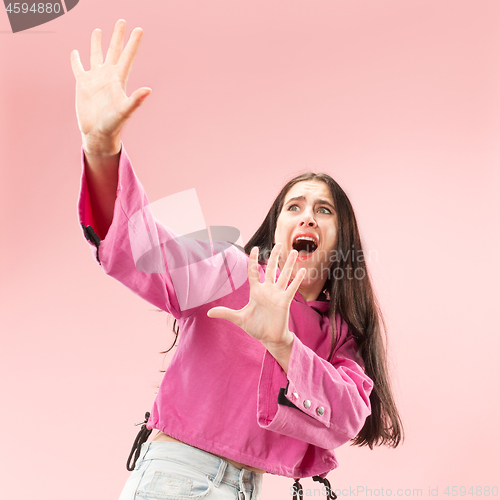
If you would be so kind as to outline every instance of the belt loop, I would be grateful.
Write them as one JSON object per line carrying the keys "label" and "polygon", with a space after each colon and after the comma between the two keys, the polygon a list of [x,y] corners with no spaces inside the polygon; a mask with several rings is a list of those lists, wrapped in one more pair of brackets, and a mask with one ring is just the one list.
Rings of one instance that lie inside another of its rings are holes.
{"label": "belt loop", "polygon": [[138,469],[141,464],[143,461],[145,456],[148,451],[151,444],[151,442],[146,442],[141,445],[140,454],[135,464],[134,469],[134,470]]}
{"label": "belt loop", "polygon": [[221,459],[218,471],[216,476],[213,481],[214,486],[219,487],[221,481],[225,473],[228,464],[229,463],[224,460]]}
{"label": "belt loop", "polygon": [[260,498],[261,489],[262,481],[262,474],[257,473],[253,472],[252,474],[253,480],[253,488],[251,500],[256,500]]}
{"label": "belt loop", "polygon": [[238,484],[239,490],[238,495],[238,499],[243,498],[245,498],[246,495],[244,486],[243,481],[243,477],[246,471],[247,470],[243,468],[242,470],[241,468],[238,478]]}

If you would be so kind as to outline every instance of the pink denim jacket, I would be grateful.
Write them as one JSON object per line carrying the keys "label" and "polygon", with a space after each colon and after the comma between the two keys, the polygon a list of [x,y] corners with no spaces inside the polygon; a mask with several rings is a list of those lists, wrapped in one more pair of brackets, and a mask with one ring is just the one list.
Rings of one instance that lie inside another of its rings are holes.
{"label": "pink denim jacket", "polygon": [[363,361],[357,353],[357,345],[340,317],[336,318],[337,337],[332,362],[326,361],[331,347],[330,323],[326,313],[329,303],[321,301],[305,301],[298,291],[290,307],[289,329],[295,335],[287,375],[260,342],[229,321],[207,318],[207,311],[219,304],[238,310],[248,303],[247,256],[234,245],[179,237],[153,218],[146,195],[133,170],[126,152],[122,146],[119,168],[119,180],[112,224],[102,241],[92,230],[94,226],[84,170],[79,201],[80,222],[97,258],[105,272],[157,307],[168,312],[178,320],[181,331],[174,356],[166,372],[155,400],[147,426],[161,431],[192,446],[275,474],[293,478],[324,475],[338,466],[333,450],[355,437],[370,413],[369,397],[373,384],[364,371]]}

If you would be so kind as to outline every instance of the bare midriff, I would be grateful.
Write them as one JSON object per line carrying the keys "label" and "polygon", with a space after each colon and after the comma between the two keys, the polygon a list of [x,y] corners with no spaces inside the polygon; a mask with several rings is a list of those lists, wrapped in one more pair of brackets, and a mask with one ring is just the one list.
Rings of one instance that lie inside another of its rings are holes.
{"label": "bare midriff", "polygon": [[[253,472],[262,473],[262,474],[266,472],[264,470],[248,466],[244,464],[234,461],[222,456],[218,455],[212,453],[212,454],[221,458],[239,469],[245,469]],[[159,430],[153,439],[153,441],[158,441],[175,442],[179,443],[186,444],[181,441],[174,438],[160,431]]]}

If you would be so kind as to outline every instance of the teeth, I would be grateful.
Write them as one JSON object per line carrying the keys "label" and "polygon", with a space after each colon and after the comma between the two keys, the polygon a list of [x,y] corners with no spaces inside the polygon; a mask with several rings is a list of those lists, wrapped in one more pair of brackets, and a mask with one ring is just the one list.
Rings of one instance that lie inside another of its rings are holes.
{"label": "teeth", "polygon": [[295,241],[302,240],[306,240],[311,241],[315,243],[316,243],[316,240],[314,238],[305,236],[300,236],[296,238]]}
{"label": "teeth", "polygon": [[[314,252],[318,248],[318,244],[317,240],[313,237],[304,235],[302,235],[295,238],[293,242],[293,248],[299,252],[299,255],[304,256],[308,255]],[[305,244],[301,243],[305,241]]]}

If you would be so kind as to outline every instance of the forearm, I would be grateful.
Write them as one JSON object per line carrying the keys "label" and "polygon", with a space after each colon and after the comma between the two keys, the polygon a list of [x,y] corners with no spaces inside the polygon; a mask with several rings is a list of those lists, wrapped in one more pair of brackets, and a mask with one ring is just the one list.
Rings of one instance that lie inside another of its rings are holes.
{"label": "forearm", "polygon": [[266,348],[278,363],[284,371],[287,374],[293,345],[294,335],[289,332],[289,335],[286,341],[279,344],[267,343],[263,343]]}
{"label": "forearm", "polygon": [[104,239],[112,222],[118,182],[118,170],[121,147],[121,143],[119,138],[108,142],[108,144],[96,143],[83,136],[83,145],[85,156],[85,171],[88,187],[88,191],[92,209],[92,214],[97,227],[93,228],[101,239]]}
{"label": "forearm", "polygon": [[[334,449],[355,437],[362,427],[371,410],[369,397],[373,384],[358,361],[362,362],[356,353],[357,345],[352,338],[345,342],[345,331],[337,343],[343,343],[334,354],[332,364],[304,344],[298,336],[294,337],[293,346],[286,375],[276,365],[276,358],[268,351],[264,357],[259,384],[258,409],[258,424],[267,430],[280,433],[326,449]],[[323,348],[323,354],[329,354]],[[289,401],[286,405],[283,398]]]}

